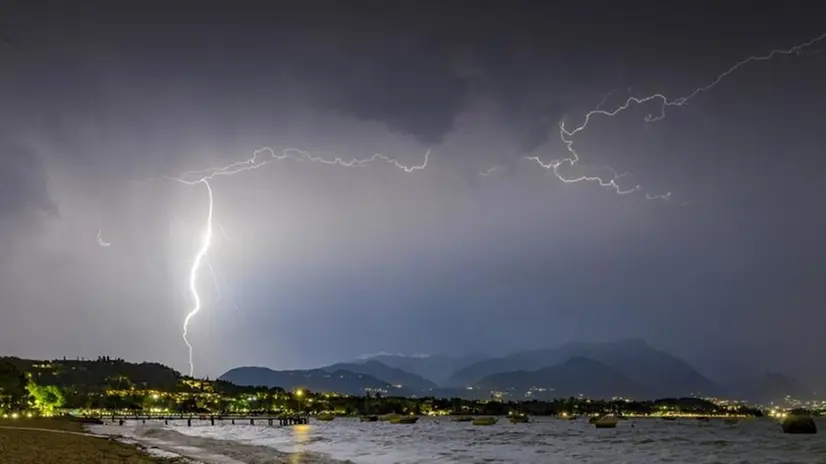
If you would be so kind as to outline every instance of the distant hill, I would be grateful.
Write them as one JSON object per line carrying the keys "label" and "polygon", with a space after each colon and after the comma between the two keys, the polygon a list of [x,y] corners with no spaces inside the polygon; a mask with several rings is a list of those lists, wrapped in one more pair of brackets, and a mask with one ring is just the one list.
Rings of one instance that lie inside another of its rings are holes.
{"label": "distant hill", "polygon": [[735,389],[742,398],[754,403],[765,404],[771,403],[780,404],[785,404],[787,396],[796,400],[810,400],[815,398],[814,393],[795,378],[779,373],[767,373],[767,374],[740,382]]}
{"label": "distant hill", "polygon": [[446,381],[457,371],[478,362],[488,359],[487,355],[479,353],[472,353],[457,357],[439,355],[411,356],[397,354],[381,354],[370,356],[358,361],[359,362],[377,361],[387,366],[399,369],[417,375],[438,385],[444,386]]}
{"label": "distant hill", "polygon": [[388,366],[376,360],[370,360],[362,363],[339,363],[323,368],[324,370],[331,371],[345,370],[350,372],[369,375],[387,382],[399,388],[403,388],[419,392],[429,392],[439,387],[435,383],[420,376],[400,369]]}
{"label": "distant hill", "polygon": [[0,358],[14,365],[20,370],[31,374],[36,382],[63,387],[71,387],[90,392],[101,392],[108,388],[131,388],[158,389],[174,391],[178,386],[181,375],[173,369],[158,363],[133,363],[118,359],[100,358],[96,360],[57,360],[47,361],[23,359],[14,357],[4,357]]}
{"label": "distant hill", "polygon": [[639,385],[645,386],[653,396],[684,396],[694,394],[713,394],[716,389],[715,385],[684,360],[654,348],[642,340],[627,339],[612,342],[598,343],[577,342],[565,344],[556,348],[518,352],[505,357],[491,359],[479,362],[460,370],[450,377],[446,385],[454,387],[471,386],[476,384],[482,379],[493,374],[523,370],[536,370],[560,364],[571,358],[582,357],[597,361],[617,371]]}
{"label": "distant hill", "polygon": [[609,399],[615,396],[642,398],[651,396],[649,389],[633,381],[621,373],[600,362],[583,357],[574,357],[561,364],[532,371],[521,370],[490,375],[480,380],[474,387],[486,391],[506,391],[512,399],[532,398],[537,399],[551,399],[583,395],[589,398]]}
{"label": "distant hill", "polygon": [[363,395],[366,389],[378,389],[392,391],[388,394],[404,395],[409,392],[405,389],[395,389],[386,381],[378,379],[370,375],[358,373],[340,369],[332,371],[326,369],[292,370],[278,371],[263,367],[240,367],[232,369],[221,375],[218,379],[230,382],[237,385],[248,386],[282,387],[287,391],[303,388],[316,392],[334,392],[355,395]]}

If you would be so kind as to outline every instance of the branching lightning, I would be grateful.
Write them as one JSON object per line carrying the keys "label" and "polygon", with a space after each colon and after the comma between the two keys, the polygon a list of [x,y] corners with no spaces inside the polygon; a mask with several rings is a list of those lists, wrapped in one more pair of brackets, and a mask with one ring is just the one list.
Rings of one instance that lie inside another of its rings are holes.
{"label": "branching lightning", "polygon": [[220,223],[216,221],[217,224],[221,233],[225,240],[230,241],[232,241],[231,240],[227,234],[221,223]]}
{"label": "branching lightning", "polygon": [[[826,32],[812,39],[787,49],[775,49],[764,55],[751,56],[738,62],[720,74],[711,82],[703,86],[696,88],[687,95],[674,99],[670,99],[663,94],[658,93],[643,97],[629,97],[624,104],[612,110],[600,109],[609,95],[604,96],[597,107],[586,114],[582,124],[570,130],[566,129],[564,120],[559,123],[560,137],[571,156],[545,163],[537,156],[524,157],[549,170],[560,180],[566,183],[574,183],[582,181],[595,182],[604,187],[612,188],[619,194],[623,195],[642,190],[641,186],[637,185],[632,188],[623,188],[616,182],[621,176],[613,172],[613,177],[605,178],[598,176],[584,176],[569,178],[564,176],[560,171],[560,167],[566,164],[571,167],[577,166],[580,158],[574,147],[574,136],[581,132],[585,131],[592,118],[596,116],[602,116],[613,117],[634,105],[640,105],[651,102],[659,102],[659,112],[655,115],[649,113],[644,119],[646,123],[652,123],[666,118],[666,107],[682,107],[699,94],[709,91],[726,78],[740,68],[751,62],[766,61],[781,55],[792,55],[799,54],[805,49],[817,43],[826,39]],[[655,194],[646,193],[645,198],[651,200],[669,200],[672,194],[668,192],[664,194]]]}
{"label": "branching lightning", "polygon": [[[235,310],[240,313],[240,309],[237,304],[224,296],[224,292],[223,287],[219,282],[218,276],[213,267],[211,262],[207,257],[206,264],[208,269],[212,277],[215,288],[217,292],[218,296],[216,300],[216,304],[223,299],[226,299],[230,305],[232,305]],[[224,279],[224,283],[226,284],[226,279]]]}
{"label": "branching lightning", "polygon": [[[308,152],[294,148],[285,149],[279,154],[272,148],[266,147],[254,151],[252,157],[246,160],[232,163],[225,166],[186,172],[177,177],[163,177],[187,185],[194,185],[202,183],[206,186],[208,194],[208,211],[201,243],[191,266],[189,276],[189,287],[194,303],[192,310],[186,316],[183,323],[182,337],[188,348],[190,376],[194,374],[193,348],[188,338],[188,327],[191,320],[202,309],[202,302],[197,287],[198,278],[202,264],[205,263],[212,275],[214,283],[219,290],[219,299],[221,294],[217,277],[209,260],[208,254],[212,241],[214,221],[213,216],[214,201],[212,188],[209,181],[217,177],[233,175],[242,172],[260,168],[273,161],[283,160],[287,159],[347,167],[360,167],[372,162],[382,160],[408,173],[424,169],[429,161],[430,149],[425,153],[424,160],[421,165],[406,166],[394,159],[380,154],[375,154],[368,158],[345,160],[339,157],[331,159],[314,156]],[[221,224],[217,223],[219,229],[226,239],[230,241]]]}
{"label": "branching lightning", "polygon": [[[384,161],[408,173],[424,169],[428,165],[430,150],[425,153],[423,162],[419,165],[407,166],[390,157],[380,154],[375,154],[367,158],[345,160],[339,157],[326,158],[295,148],[289,148],[278,151],[268,146],[254,151],[251,158],[217,167],[185,172],[176,177],[166,176],[161,179],[171,180],[190,186],[203,183],[208,193],[208,212],[201,241],[189,272],[189,288],[193,301],[193,307],[184,319],[182,336],[189,350],[190,375],[194,374],[193,348],[188,338],[188,327],[191,320],[203,308],[197,285],[202,264],[206,263],[217,286],[217,278],[209,260],[209,251],[212,244],[213,230],[213,192],[210,181],[221,176],[228,176],[260,168],[274,161],[290,159],[296,161],[356,168],[377,161]],[[563,120],[559,125],[559,135],[569,153],[567,157],[547,162],[536,156],[524,157],[538,164],[564,183],[591,182],[613,189],[617,194],[624,195],[643,190],[639,184],[629,188],[620,186],[618,180],[630,174],[625,172],[619,173],[608,166],[597,169],[610,171],[610,176],[584,175],[577,177],[567,177],[559,171],[562,166],[576,167],[581,159],[574,147],[574,140],[577,134],[584,132],[593,118],[597,116],[613,117],[633,106],[654,102],[659,102],[659,111],[657,115],[649,114],[644,118],[646,123],[651,123],[664,119],[667,107],[680,107],[686,105],[696,96],[710,90],[727,77],[748,63],[769,60],[779,55],[791,55],[800,53],[806,48],[826,39],[826,33],[815,38],[785,50],[773,50],[764,55],[752,56],[740,61],[719,75],[708,84],[696,88],[685,96],[673,99],[659,93],[643,97],[629,97],[624,104],[611,110],[601,109],[610,94],[606,95],[596,108],[585,114],[582,124],[572,129],[567,129]],[[651,200],[669,200],[672,193],[654,194],[645,192],[645,198]],[[482,176],[488,176],[499,170],[502,166],[495,166],[478,174]],[[97,237],[99,246],[109,247],[110,243],[103,240],[100,228]],[[218,224],[219,230],[226,236],[222,226]]]}
{"label": "branching lightning", "polygon": [[166,177],[170,179],[189,185],[194,185],[205,179],[212,179],[219,176],[232,175],[241,172],[260,168],[274,161],[289,159],[296,161],[306,161],[329,165],[338,165],[344,167],[360,167],[379,160],[387,162],[408,173],[424,169],[429,161],[430,149],[425,154],[422,165],[405,166],[395,159],[378,153],[363,159],[351,159],[347,161],[340,157],[329,159],[313,155],[306,151],[295,148],[287,148],[278,153],[272,147],[264,147],[254,151],[252,157],[246,160],[232,163],[222,167],[217,167],[185,172],[176,178]]}
{"label": "branching lightning", "polygon": [[493,174],[503,168],[504,167],[499,165],[495,165],[483,171],[479,171],[479,175],[484,177],[489,176]]}

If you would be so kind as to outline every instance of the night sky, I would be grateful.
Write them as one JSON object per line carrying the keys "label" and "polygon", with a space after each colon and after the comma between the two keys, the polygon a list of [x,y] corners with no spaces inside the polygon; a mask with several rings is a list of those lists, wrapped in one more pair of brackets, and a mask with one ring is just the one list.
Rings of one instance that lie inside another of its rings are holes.
{"label": "night sky", "polygon": [[[226,2],[220,7],[198,2],[0,2],[0,319],[0,354],[42,358],[108,355],[161,362],[188,371],[180,324],[193,305],[187,278],[206,219],[207,193],[204,184],[186,185],[161,177],[246,160],[257,147],[300,148],[323,158],[366,158],[378,152],[408,166],[420,164],[431,149],[426,169],[408,173],[382,161],[355,168],[282,160],[253,171],[213,179],[215,234],[209,257],[219,287],[204,267],[197,280],[205,304],[190,326],[197,374],[215,376],[236,365],[263,365],[275,368],[313,367],[374,352],[499,354],[571,341],[638,337],[693,362],[711,376],[736,369],[780,370],[823,387],[826,257],[824,83],[826,79],[826,39],[796,53],[745,65],[682,107],[668,107],[664,120],[646,124],[645,115],[660,113],[656,102],[633,106],[613,117],[595,117],[575,139],[581,165],[560,167],[568,177],[630,172],[617,181],[622,188],[642,187],[627,196],[590,182],[566,184],[525,156],[537,156],[546,162],[568,156],[557,125],[578,126],[591,108],[614,109],[629,98],[660,92],[674,98],[690,94],[742,59],[797,45],[826,32],[817,2],[459,2]],[[645,199],[671,191],[670,201]],[[97,230],[110,247],[98,245]]]}

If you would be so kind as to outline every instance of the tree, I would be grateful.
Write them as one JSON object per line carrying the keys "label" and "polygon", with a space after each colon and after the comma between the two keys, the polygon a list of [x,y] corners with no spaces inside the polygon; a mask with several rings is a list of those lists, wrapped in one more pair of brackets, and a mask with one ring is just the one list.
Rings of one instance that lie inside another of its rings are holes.
{"label": "tree", "polygon": [[25,407],[25,402],[27,395],[26,388],[26,378],[23,372],[18,369],[15,365],[6,361],[0,361],[0,410],[16,410]]}
{"label": "tree", "polygon": [[53,414],[54,409],[61,407],[65,402],[64,395],[58,387],[54,385],[38,385],[30,379],[25,388],[34,399],[34,406],[43,414],[49,415]]}
{"label": "tree", "polygon": [[193,398],[187,398],[179,404],[177,409],[181,413],[192,413],[197,412],[198,408],[197,401]]}

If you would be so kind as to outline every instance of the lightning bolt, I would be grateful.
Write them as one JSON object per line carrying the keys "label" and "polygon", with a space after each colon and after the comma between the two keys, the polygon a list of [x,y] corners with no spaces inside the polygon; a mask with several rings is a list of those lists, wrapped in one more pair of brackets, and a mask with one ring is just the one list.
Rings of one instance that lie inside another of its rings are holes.
{"label": "lightning bolt", "polygon": [[479,175],[484,177],[489,176],[501,169],[504,167],[499,165],[495,165],[483,171],[479,171]]}
{"label": "lightning bolt", "polygon": [[[621,105],[612,110],[600,109],[609,95],[604,96],[597,107],[586,114],[581,125],[569,130],[565,126],[564,120],[559,123],[560,137],[570,155],[566,158],[545,162],[537,156],[524,157],[538,164],[542,167],[549,170],[560,180],[566,183],[574,183],[582,181],[595,182],[604,187],[612,188],[619,194],[623,195],[642,190],[642,186],[638,185],[624,189],[616,182],[621,176],[615,174],[610,178],[605,178],[598,176],[565,177],[560,171],[561,166],[566,165],[573,167],[577,165],[580,159],[578,154],[574,148],[574,137],[579,133],[585,131],[592,119],[597,116],[613,117],[633,106],[654,102],[659,102],[659,111],[656,115],[649,113],[644,119],[646,123],[651,123],[665,119],[667,107],[681,107],[686,105],[695,97],[712,89],[734,72],[746,65],[753,62],[767,61],[779,56],[798,55],[805,49],[826,39],[826,32],[816,37],[787,49],[775,49],[763,55],[750,56],[738,62],[720,74],[708,84],[696,88],[687,95],[674,99],[669,99],[666,95],[658,93],[643,97],[630,97]],[[653,195],[646,192],[645,198],[651,200],[669,200],[672,194],[668,192],[664,194]]]}
{"label": "lightning bolt", "polygon": [[99,228],[97,234],[97,241],[98,245],[105,248],[110,246],[112,244],[109,242],[105,241],[102,237],[102,230],[103,229]]}
{"label": "lightning bolt", "polygon": [[[191,320],[203,307],[197,287],[198,278],[201,267],[204,262],[212,274],[214,282],[217,286],[217,278],[209,260],[208,252],[211,245],[213,233],[213,210],[214,202],[213,191],[209,181],[221,176],[228,176],[260,168],[274,161],[289,159],[351,168],[360,167],[376,161],[384,161],[408,173],[424,169],[427,165],[431,151],[425,151],[423,164],[410,166],[403,165],[395,159],[381,154],[375,154],[367,158],[346,160],[337,156],[331,159],[324,158],[296,148],[283,149],[279,154],[271,146],[255,150],[249,159],[228,164],[224,166],[186,172],[176,177],[165,176],[160,179],[172,180],[190,186],[202,183],[206,186],[208,195],[208,210],[200,247],[195,255],[189,274],[189,288],[194,302],[193,307],[186,316],[183,323],[182,337],[188,348],[190,376],[194,376],[193,348],[188,339],[188,327]],[[218,223],[219,230],[229,240],[220,223]]]}
{"label": "lightning bolt", "polygon": [[220,223],[217,223],[218,226],[221,233],[225,240],[230,241],[231,241],[224,228]]}
{"label": "lightning bolt", "polygon": [[188,335],[188,327],[190,320],[201,310],[201,300],[197,288],[197,279],[202,262],[207,255],[211,243],[213,228],[213,191],[207,179],[203,178],[197,182],[202,183],[206,186],[208,194],[208,210],[205,228],[202,239],[200,248],[195,256],[190,272],[189,281],[189,286],[194,302],[194,307],[187,315],[184,321],[182,337],[188,348],[189,356],[190,376],[194,375],[193,348],[187,337]]}

